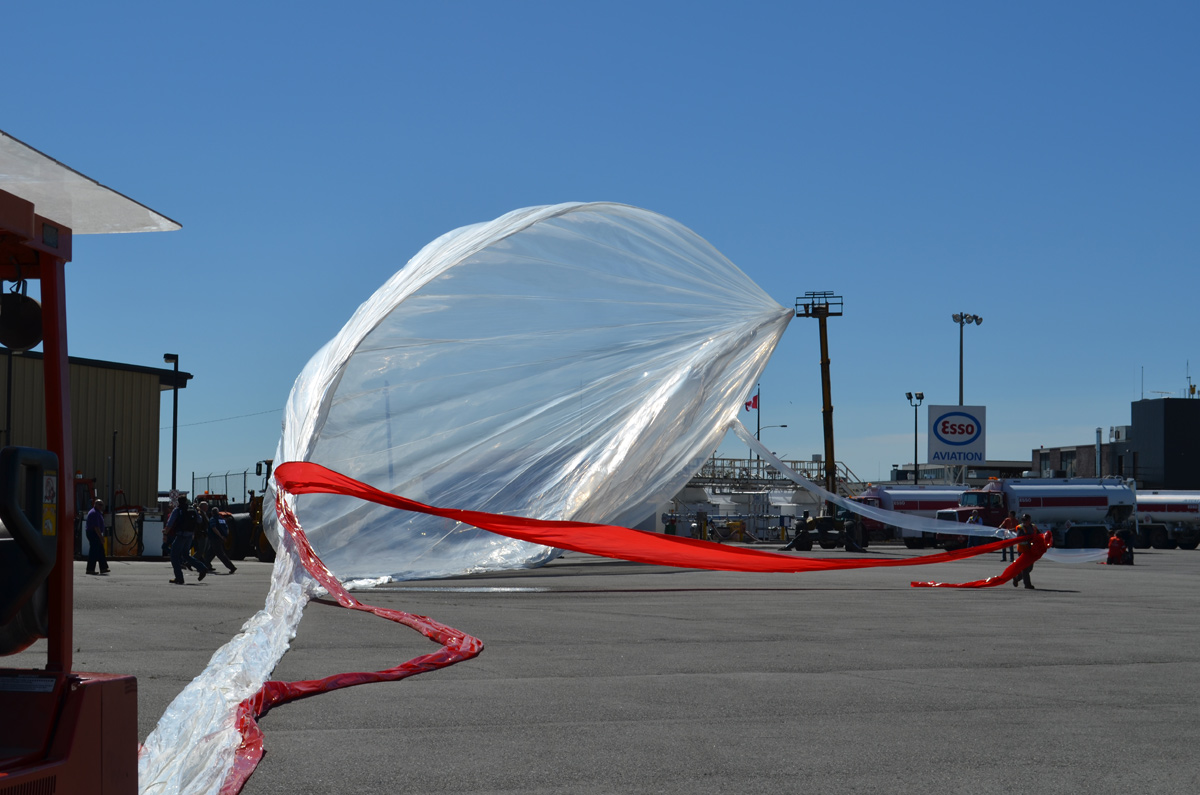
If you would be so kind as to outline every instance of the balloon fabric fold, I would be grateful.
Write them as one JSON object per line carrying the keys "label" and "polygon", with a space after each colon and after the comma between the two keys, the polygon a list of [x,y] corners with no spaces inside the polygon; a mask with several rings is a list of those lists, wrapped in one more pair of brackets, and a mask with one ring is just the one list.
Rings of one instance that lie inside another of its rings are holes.
{"label": "balloon fabric fold", "polygon": [[[711,454],[756,383],[795,311],[776,302],[706,240],[673,219],[629,205],[595,202],[532,207],[447,233],[426,246],[363,303],[337,335],[313,356],[296,381],[284,412],[284,428],[274,461],[317,461],[386,491],[441,505],[469,505],[482,511],[633,526],[678,494]],[[320,496],[305,501],[300,518],[314,548],[343,581],[387,577],[398,581],[538,566],[558,556],[556,549],[418,513],[401,518],[373,504]],[[263,519],[268,534],[279,539],[281,530],[269,509]]]}

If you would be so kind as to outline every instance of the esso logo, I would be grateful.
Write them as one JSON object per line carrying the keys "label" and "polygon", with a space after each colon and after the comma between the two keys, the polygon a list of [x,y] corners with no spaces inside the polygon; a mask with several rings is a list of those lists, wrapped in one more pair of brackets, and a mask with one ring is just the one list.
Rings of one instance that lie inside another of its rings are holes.
{"label": "esso logo", "polygon": [[933,426],[934,435],[943,443],[949,445],[964,446],[973,443],[980,435],[982,428],[978,419],[966,412],[957,411],[947,413],[937,418]]}

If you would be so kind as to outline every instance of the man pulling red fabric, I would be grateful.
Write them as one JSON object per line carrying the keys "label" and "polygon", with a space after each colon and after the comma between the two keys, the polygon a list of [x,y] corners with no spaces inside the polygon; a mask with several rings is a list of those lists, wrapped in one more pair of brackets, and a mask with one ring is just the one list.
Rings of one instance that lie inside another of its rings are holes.
{"label": "man pulling red fabric", "polygon": [[[1039,535],[1038,528],[1032,522],[1030,514],[1024,514],[1016,531],[1021,538],[1017,545],[1018,557],[1032,548],[1033,537]],[[1033,567],[1032,562],[1016,573],[1013,578],[1013,586],[1017,587],[1018,581],[1023,581],[1025,589],[1034,589],[1030,579],[1030,573]]]}

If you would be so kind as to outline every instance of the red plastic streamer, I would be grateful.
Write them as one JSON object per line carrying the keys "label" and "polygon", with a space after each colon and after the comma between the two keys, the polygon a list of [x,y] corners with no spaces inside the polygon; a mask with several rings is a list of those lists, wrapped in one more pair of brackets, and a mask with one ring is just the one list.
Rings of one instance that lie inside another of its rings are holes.
{"label": "red plastic streamer", "polygon": [[478,655],[483,650],[483,643],[474,637],[425,617],[395,610],[371,606],[359,602],[346,590],[315,553],[295,516],[279,496],[276,505],[281,524],[296,542],[302,564],[343,607],[371,613],[414,629],[442,646],[438,651],[420,656],[387,670],[375,672],[341,673],[321,679],[291,682],[267,681],[257,693],[239,704],[236,721],[242,740],[236,750],[234,764],[219,790],[222,795],[235,795],[240,792],[264,754],[263,734],[256,721],[272,708],[291,701],[359,684],[393,681],[445,667]]}
{"label": "red plastic streamer", "polygon": [[433,507],[382,491],[316,464],[308,462],[286,462],[275,469],[274,476],[279,487],[295,495],[321,493],[346,495],[404,510],[438,516],[461,522],[509,537],[551,547],[635,562],[687,568],[768,573],[786,573],[934,564],[964,559],[1012,545],[1016,540],[1007,539],[969,548],[914,558],[892,559],[814,559],[728,546],[694,539],[640,531],[617,526],[570,521],[539,520],[474,511]]}
{"label": "red plastic streamer", "polygon": [[1052,538],[1050,531],[1023,538],[1009,539],[1008,544],[1016,544],[1027,539],[1030,543],[1030,547],[1020,553],[1016,559],[999,575],[985,579],[963,583],[917,582],[911,582],[912,587],[976,588],[994,587],[1009,582],[1027,567],[1031,566],[1040,558],[1051,545]]}

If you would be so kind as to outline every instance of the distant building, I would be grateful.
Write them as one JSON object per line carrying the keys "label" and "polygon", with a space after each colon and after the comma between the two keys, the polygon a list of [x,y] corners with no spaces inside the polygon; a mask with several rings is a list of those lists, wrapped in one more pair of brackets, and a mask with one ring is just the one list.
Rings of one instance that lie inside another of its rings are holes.
{"label": "distant building", "polygon": [[[1200,399],[1161,398],[1131,402],[1131,425],[1113,426],[1101,433],[1099,475],[1104,476],[1115,475],[1136,480],[1139,489],[1158,489],[1200,490]],[[1080,445],[1036,449],[1032,450],[1031,469],[1042,477],[1096,477],[1096,445],[1094,441]]]}
{"label": "distant building", "polygon": [[[174,370],[79,358],[69,356],[72,467],[75,472],[63,473],[66,478],[78,477],[91,482],[97,496],[117,507],[128,505],[156,508],[158,493],[160,429],[171,424],[169,412],[165,422],[160,418],[161,393],[174,387]],[[4,445],[45,448],[46,431],[42,353],[37,352],[11,353],[4,350],[0,360],[0,394]],[[78,520],[90,506],[90,495],[77,495]],[[179,371],[179,388],[184,388],[192,375]]]}
{"label": "distant building", "polygon": [[[1020,478],[1029,468],[1028,462],[1023,460],[988,460],[980,465],[968,466],[965,475],[967,484],[974,485],[986,483],[989,478]],[[921,464],[919,470],[920,484],[941,484],[955,482],[958,467],[939,464]],[[901,484],[913,482],[913,466],[909,464],[893,467],[890,474],[891,482]]]}

